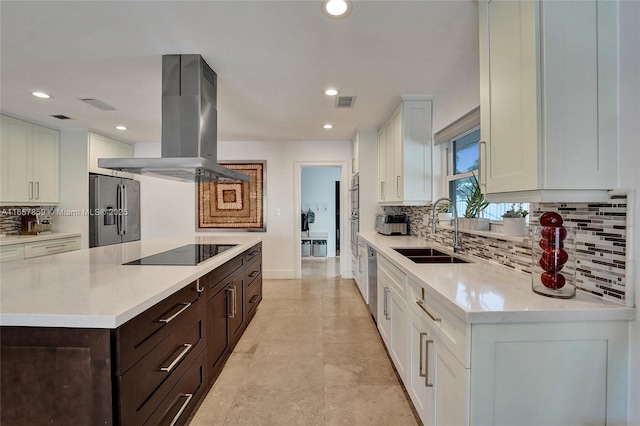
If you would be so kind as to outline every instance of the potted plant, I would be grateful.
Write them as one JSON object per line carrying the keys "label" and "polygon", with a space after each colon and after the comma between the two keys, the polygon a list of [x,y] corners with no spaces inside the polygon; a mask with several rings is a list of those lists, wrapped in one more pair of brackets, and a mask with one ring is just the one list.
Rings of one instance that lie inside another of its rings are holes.
{"label": "potted plant", "polygon": [[461,190],[464,195],[467,203],[463,218],[459,222],[460,229],[483,230],[489,230],[490,226],[489,220],[479,217],[482,211],[486,209],[489,204],[485,199],[475,175],[473,174],[470,187]]}
{"label": "potted plant", "polygon": [[521,237],[525,235],[526,231],[526,226],[525,219],[528,214],[528,211],[522,208],[522,204],[520,202],[517,207],[517,209],[515,204],[511,204],[511,209],[507,211],[503,214],[503,234],[510,236],[516,236]]}
{"label": "potted plant", "polygon": [[442,203],[441,203],[437,210],[438,218],[438,223],[442,225],[451,225],[452,215],[451,211],[452,209],[452,203],[447,201]]}

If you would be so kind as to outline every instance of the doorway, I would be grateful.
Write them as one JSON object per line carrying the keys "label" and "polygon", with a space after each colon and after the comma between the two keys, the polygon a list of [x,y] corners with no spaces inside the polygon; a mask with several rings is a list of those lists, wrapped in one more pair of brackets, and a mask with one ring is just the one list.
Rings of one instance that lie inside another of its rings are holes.
{"label": "doorway", "polygon": [[[350,259],[345,254],[345,244],[336,246],[339,241],[346,241],[342,231],[348,228],[344,222],[348,215],[344,210],[347,204],[348,162],[344,161],[330,161],[326,162],[294,162],[294,211],[301,211],[295,217],[294,247],[301,248],[294,251],[294,275],[297,279],[302,277],[302,261],[304,257],[306,264],[316,261],[316,267],[330,268],[331,275],[344,277],[348,272],[348,266],[345,262]],[[308,226],[308,231],[303,231],[304,224]]]}

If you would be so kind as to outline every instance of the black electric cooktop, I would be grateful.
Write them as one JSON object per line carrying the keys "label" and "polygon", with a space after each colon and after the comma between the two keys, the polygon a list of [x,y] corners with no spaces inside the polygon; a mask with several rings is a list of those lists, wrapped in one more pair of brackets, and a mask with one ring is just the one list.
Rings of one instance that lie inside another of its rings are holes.
{"label": "black electric cooktop", "polygon": [[197,265],[223,252],[236,246],[236,244],[227,245],[215,244],[191,244],[131,261],[123,265],[171,265],[175,266],[182,265]]}

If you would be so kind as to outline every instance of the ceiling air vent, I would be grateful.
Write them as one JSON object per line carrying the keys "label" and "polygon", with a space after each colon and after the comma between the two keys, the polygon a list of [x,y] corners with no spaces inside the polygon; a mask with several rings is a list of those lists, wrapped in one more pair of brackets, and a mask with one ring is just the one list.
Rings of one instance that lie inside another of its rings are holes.
{"label": "ceiling air vent", "polygon": [[61,120],[69,120],[72,118],[61,114],[55,114],[57,115],[52,115],[50,116]]}
{"label": "ceiling air vent", "polygon": [[336,108],[340,109],[344,109],[346,108],[348,109],[353,108],[354,104],[356,100],[356,96],[338,96],[336,100]]}
{"label": "ceiling air vent", "polygon": [[99,109],[103,111],[108,111],[115,110],[115,108],[109,105],[104,102],[94,98],[82,98],[81,101],[86,103],[87,104]]}

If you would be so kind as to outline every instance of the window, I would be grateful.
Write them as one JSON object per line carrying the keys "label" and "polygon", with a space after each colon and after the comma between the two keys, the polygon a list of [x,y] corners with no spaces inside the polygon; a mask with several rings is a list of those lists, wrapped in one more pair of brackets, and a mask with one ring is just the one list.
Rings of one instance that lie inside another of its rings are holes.
{"label": "window", "polygon": [[[446,142],[447,170],[446,176],[449,198],[455,201],[457,211],[459,217],[463,217],[467,206],[465,194],[470,190],[474,178],[478,178],[479,160],[479,152],[480,128],[477,126],[452,138]],[[502,220],[502,216],[506,211],[511,209],[511,204],[507,203],[492,203],[481,213],[481,217],[498,221]],[[523,208],[529,210],[529,204],[522,204]]]}

